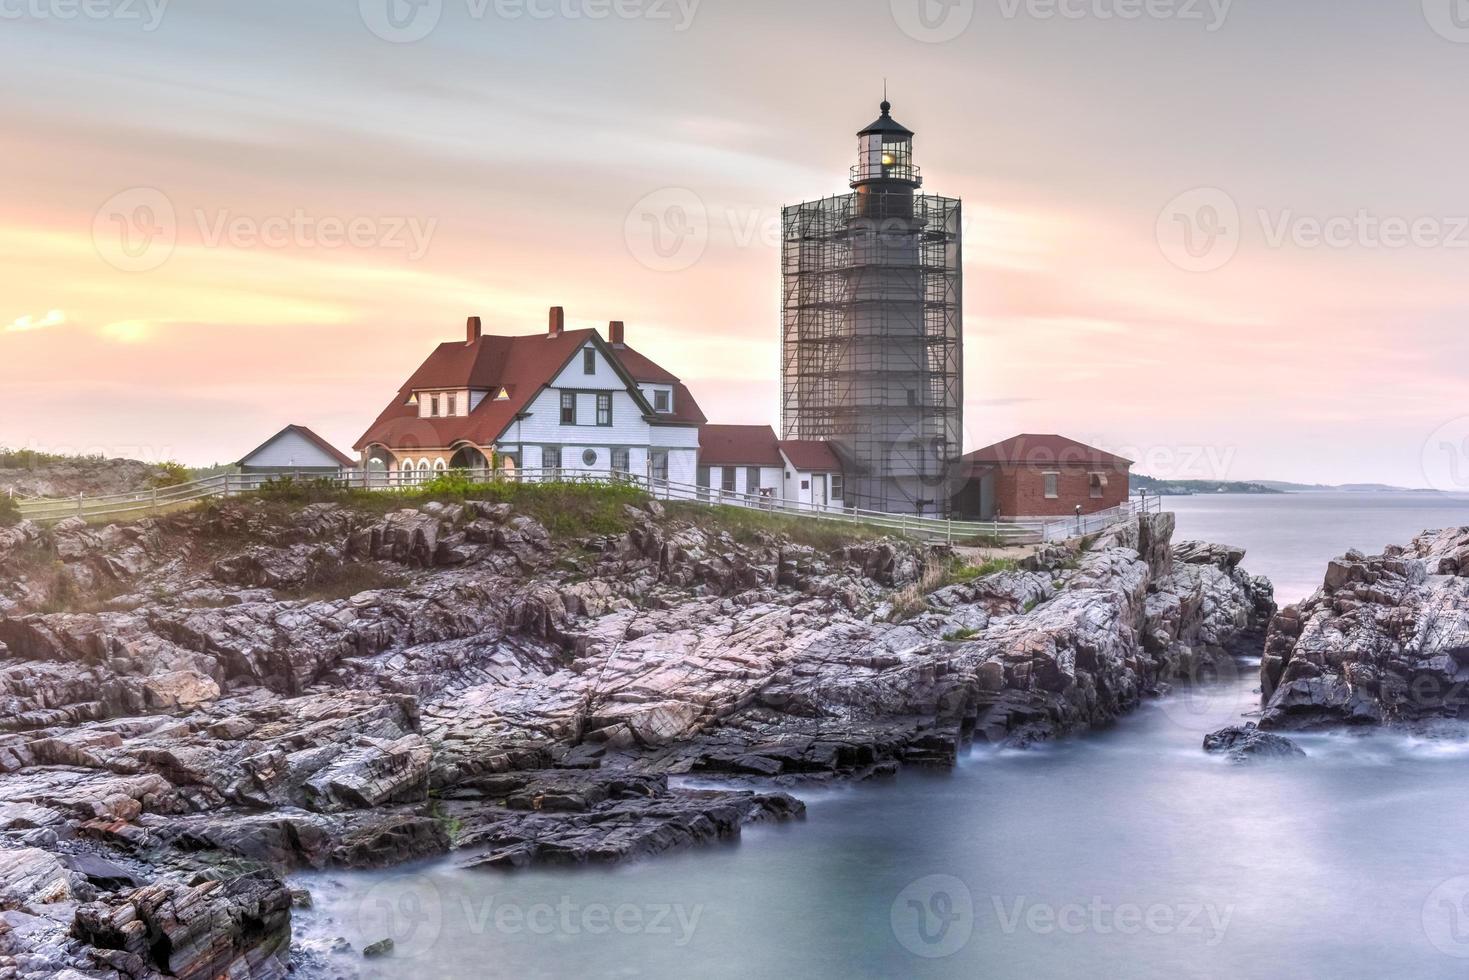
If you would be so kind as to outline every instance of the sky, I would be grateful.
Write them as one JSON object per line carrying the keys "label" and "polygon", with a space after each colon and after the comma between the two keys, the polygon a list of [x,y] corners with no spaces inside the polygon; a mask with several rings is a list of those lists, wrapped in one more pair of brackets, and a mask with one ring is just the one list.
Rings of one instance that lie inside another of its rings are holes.
{"label": "sky", "polygon": [[1454,0],[420,0],[0,0],[0,446],[206,463],[235,460],[286,423],[304,424],[348,448],[437,342],[461,338],[466,315],[506,335],[544,331],[548,306],[563,305],[573,328],[626,320],[629,342],[683,378],[713,421],[778,424],[780,207],[844,191],[859,129],[876,117],[885,78],[895,117],[913,130],[926,191],[964,199],[966,449],[1025,432],[1060,432],[1132,457],[1141,471],[1162,477],[1392,483],[1469,490],[1469,208],[1462,98],[1469,67],[1469,2]]}

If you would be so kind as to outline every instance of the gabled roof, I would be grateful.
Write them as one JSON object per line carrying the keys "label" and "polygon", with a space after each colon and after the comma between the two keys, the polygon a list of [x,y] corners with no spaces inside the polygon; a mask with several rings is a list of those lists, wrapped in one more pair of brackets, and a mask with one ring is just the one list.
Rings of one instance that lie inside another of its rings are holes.
{"label": "gabled roof", "polygon": [[1130,466],[1133,461],[1063,436],[1052,434],[1021,434],[963,456],[965,463],[996,465],[1095,465],[1119,467]]}
{"label": "gabled roof", "polygon": [[[356,444],[358,450],[377,442],[395,448],[448,448],[460,442],[489,446],[596,333],[593,329],[567,330],[558,335],[482,336],[472,344],[461,341],[440,344],[406,382],[393,400]],[[478,389],[490,392],[468,416],[420,419],[417,406],[408,401],[418,389]],[[500,388],[508,388],[505,400],[493,397]]]}
{"label": "gabled roof", "polygon": [[[594,329],[515,336],[482,336],[471,344],[461,341],[440,344],[413,374],[355,446],[359,450],[376,443],[395,448],[450,448],[459,443],[487,446],[493,444],[589,341],[597,346],[634,390],[637,382],[669,384],[675,388],[674,412],[655,415],[645,401],[642,407],[650,421],[667,424],[701,424],[705,419],[695,400],[677,378],[637,352],[625,347],[616,349],[606,344]],[[488,392],[468,416],[420,418],[417,406],[409,401],[415,391],[467,389]]]}
{"label": "gabled roof", "polygon": [[822,473],[842,472],[844,468],[829,442],[809,440],[787,440],[779,442],[779,447],[785,456],[796,469],[803,472]]}
{"label": "gabled roof", "polygon": [[780,453],[779,442],[773,429],[767,425],[706,425],[700,427],[699,464],[721,466],[758,466],[783,467],[784,463]]}
{"label": "gabled roof", "polygon": [[670,385],[677,384],[679,379],[653,362],[644,355],[625,345],[614,345],[613,351],[626,370],[635,380],[645,383]]}
{"label": "gabled roof", "polygon": [[248,464],[248,460],[258,454],[284,435],[294,432],[309,441],[344,468],[351,468],[357,466],[357,461],[345,455],[308,427],[294,424],[288,425],[241,458],[237,465],[243,466]]}
{"label": "gabled roof", "polygon": [[612,351],[629,375],[642,384],[665,385],[673,387],[673,412],[657,414],[658,421],[701,425],[705,424],[707,419],[688,388],[678,378],[637,351],[625,345],[612,345]]}

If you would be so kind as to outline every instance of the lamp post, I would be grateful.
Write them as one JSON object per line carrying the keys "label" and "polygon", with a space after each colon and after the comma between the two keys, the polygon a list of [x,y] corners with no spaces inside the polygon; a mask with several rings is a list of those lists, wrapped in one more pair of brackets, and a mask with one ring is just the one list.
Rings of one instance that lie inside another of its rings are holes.
{"label": "lamp post", "polygon": [[1076,519],[1077,523],[1077,532],[1079,536],[1082,532],[1083,527],[1082,514],[1083,509],[1082,505],[1078,504],[1075,508]]}

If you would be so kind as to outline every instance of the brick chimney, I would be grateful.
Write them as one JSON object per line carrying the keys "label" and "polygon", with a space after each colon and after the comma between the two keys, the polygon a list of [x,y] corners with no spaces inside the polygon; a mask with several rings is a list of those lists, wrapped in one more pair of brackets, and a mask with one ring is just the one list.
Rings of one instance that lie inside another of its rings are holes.
{"label": "brick chimney", "polygon": [[549,325],[548,335],[551,337],[558,337],[565,331],[565,315],[564,308],[559,306],[550,308]]}
{"label": "brick chimney", "polygon": [[482,333],[482,322],[480,316],[472,316],[467,318],[466,333],[466,345],[472,345],[481,339]]}
{"label": "brick chimney", "polygon": [[625,346],[625,325],[623,321],[612,321],[609,325],[609,342],[615,347],[621,347]]}

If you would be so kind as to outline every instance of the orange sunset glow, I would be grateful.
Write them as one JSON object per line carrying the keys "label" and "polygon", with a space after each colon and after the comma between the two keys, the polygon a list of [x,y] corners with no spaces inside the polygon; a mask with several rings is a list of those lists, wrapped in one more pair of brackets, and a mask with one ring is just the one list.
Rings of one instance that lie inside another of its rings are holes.
{"label": "orange sunset glow", "polygon": [[[157,21],[22,18],[5,24],[0,169],[7,189],[0,233],[0,445],[205,463],[232,460],[286,423],[307,423],[339,446],[350,446],[415,363],[474,314],[500,334],[542,331],[547,306],[563,305],[573,328],[626,320],[630,339],[693,387],[711,420],[774,423],[779,413],[779,208],[845,190],[857,129],[874,115],[885,78],[932,188],[965,201],[965,449],[1018,432],[1061,432],[1138,458],[1140,470],[1157,476],[1425,483],[1421,458],[1434,434],[1464,416],[1465,274],[1469,257],[1456,111],[1469,48],[1437,34],[1414,4],[1236,4],[1225,23],[1012,17],[985,3],[955,39],[914,37],[884,0],[670,4],[669,19],[482,17],[448,2],[434,31],[408,44],[378,36],[356,5],[267,2],[243,10],[221,2],[168,4]],[[1195,188],[1217,189],[1236,210],[1237,251],[1217,268],[1194,272],[1177,262],[1169,204]],[[696,203],[697,258],[675,269],[647,259],[671,192]],[[1431,219],[1440,234],[1395,247],[1360,231],[1361,212],[1379,221]],[[1313,245],[1297,221],[1353,219],[1347,238]]]}

